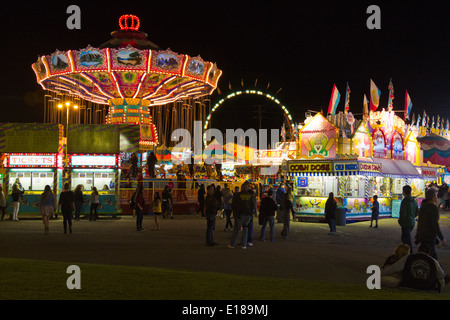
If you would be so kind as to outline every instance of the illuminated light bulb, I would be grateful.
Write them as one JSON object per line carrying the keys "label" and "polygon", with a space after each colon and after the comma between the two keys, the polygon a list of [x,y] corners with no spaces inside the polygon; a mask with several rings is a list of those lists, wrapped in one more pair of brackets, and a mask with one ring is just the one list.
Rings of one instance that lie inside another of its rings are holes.
{"label": "illuminated light bulb", "polygon": [[58,108],[60,108],[60,109],[64,106],[62,104],[58,104]]}

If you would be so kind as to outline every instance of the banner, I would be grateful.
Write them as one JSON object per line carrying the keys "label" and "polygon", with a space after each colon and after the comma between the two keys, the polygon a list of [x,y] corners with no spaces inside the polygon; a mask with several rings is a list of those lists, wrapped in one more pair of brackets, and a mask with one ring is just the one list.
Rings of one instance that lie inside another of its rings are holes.
{"label": "banner", "polygon": [[370,108],[372,111],[376,111],[378,109],[381,93],[381,92],[377,87],[373,81],[372,79],[371,82],[371,87],[370,89],[371,93]]}

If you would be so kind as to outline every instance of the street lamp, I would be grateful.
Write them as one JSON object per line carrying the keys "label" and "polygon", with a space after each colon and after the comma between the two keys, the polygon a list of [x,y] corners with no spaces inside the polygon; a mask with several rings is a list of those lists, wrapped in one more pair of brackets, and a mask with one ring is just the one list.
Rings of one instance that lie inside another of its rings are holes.
{"label": "street lamp", "polygon": [[66,123],[65,144],[66,144],[65,151],[65,158],[66,168],[68,165],[68,140],[68,134],[69,116],[69,110],[71,106],[72,106],[74,110],[77,110],[78,109],[78,105],[74,104],[71,102],[65,102],[63,106],[63,104],[58,104],[58,108],[61,109],[65,106],[66,108]]}

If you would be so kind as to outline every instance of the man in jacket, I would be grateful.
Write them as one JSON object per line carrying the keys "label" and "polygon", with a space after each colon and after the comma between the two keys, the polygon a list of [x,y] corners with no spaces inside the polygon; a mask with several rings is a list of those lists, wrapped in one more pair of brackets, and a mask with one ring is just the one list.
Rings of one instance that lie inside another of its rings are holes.
{"label": "man in jacket", "polygon": [[408,185],[403,187],[403,195],[404,197],[401,203],[400,210],[400,215],[398,221],[402,231],[401,235],[401,239],[402,243],[409,245],[411,254],[413,253],[413,247],[411,237],[411,233],[415,225],[415,219],[418,214],[418,206],[416,200],[411,195],[412,188]]}
{"label": "man in jacket", "polygon": [[253,200],[254,194],[250,189],[250,185],[248,181],[247,181],[241,186],[241,190],[234,200],[236,201],[236,213],[234,213],[235,219],[235,226],[230,243],[229,248],[234,248],[237,242],[237,238],[241,227],[242,227],[242,241],[241,239],[243,249],[246,249],[247,245],[248,233],[248,226],[250,222],[251,217],[256,210],[255,203],[257,202]]}

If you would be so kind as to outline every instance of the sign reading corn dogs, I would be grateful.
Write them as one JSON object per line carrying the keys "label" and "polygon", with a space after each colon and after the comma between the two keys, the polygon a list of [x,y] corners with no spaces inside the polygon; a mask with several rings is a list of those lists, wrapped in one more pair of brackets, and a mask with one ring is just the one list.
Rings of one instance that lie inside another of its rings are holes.
{"label": "sign reading corn dogs", "polygon": [[331,162],[306,162],[302,161],[304,162],[289,162],[288,167],[288,172],[295,173],[329,173],[333,172],[333,167]]}

